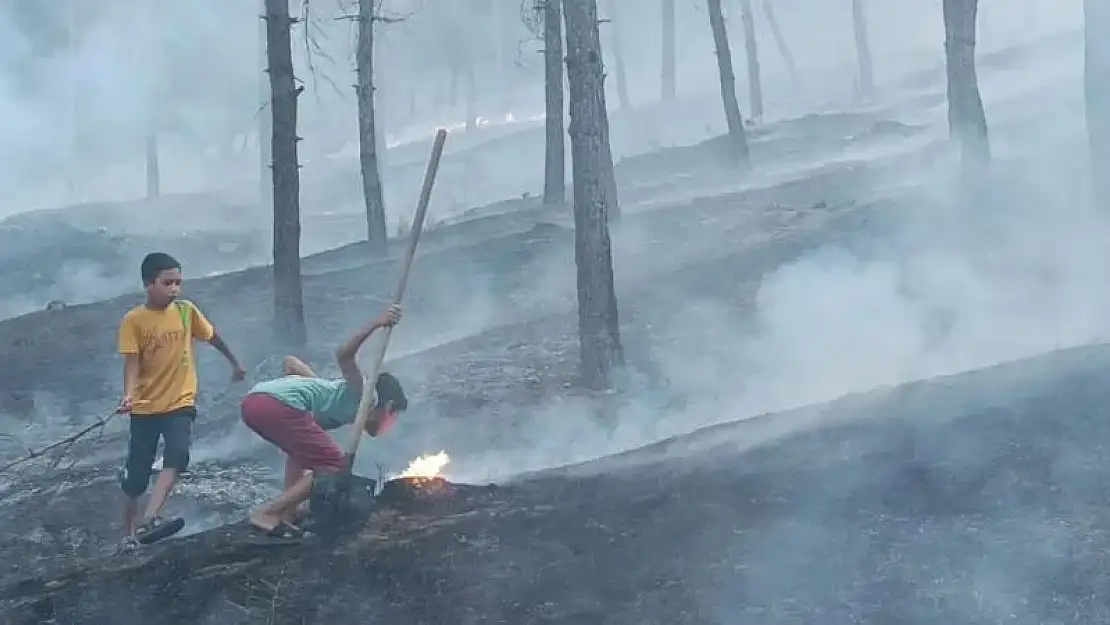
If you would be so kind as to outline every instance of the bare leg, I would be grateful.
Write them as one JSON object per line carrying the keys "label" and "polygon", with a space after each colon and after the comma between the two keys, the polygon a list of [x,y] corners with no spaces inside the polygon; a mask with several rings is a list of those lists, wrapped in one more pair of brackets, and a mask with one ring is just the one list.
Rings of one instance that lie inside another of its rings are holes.
{"label": "bare leg", "polygon": [[[289,490],[306,474],[306,470],[292,457],[287,455],[285,465],[284,490]],[[283,521],[293,524],[299,523],[307,513],[307,509],[303,506],[295,506],[282,516]]]}
{"label": "bare leg", "polygon": [[176,483],[178,475],[178,469],[163,469],[159,474],[147,504],[144,516],[144,520],[149,520],[158,515],[164,506]]}
{"label": "bare leg", "polygon": [[303,502],[307,501],[310,495],[314,476],[310,473],[305,473],[288,489],[276,498],[261,508],[258,512],[251,516],[250,522],[258,527],[265,529],[272,529],[278,525]]}
{"label": "bare leg", "polygon": [[124,495],[123,518],[123,524],[124,536],[131,536],[134,532],[137,523],[138,499],[129,497]]}
{"label": "bare leg", "polygon": [[304,474],[306,469],[300,465],[297,461],[290,456],[286,456],[285,472],[283,489],[287,490],[293,486]]}

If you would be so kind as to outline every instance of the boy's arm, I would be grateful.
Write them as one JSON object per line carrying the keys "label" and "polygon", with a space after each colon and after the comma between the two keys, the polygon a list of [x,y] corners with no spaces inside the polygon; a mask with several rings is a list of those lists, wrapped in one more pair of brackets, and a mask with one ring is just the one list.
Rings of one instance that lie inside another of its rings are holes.
{"label": "boy's arm", "polygon": [[316,373],[304,362],[292,355],[288,355],[283,358],[283,367],[285,375],[295,375],[305,377],[318,377]]}
{"label": "boy's arm", "polygon": [[140,370],[138,354],[124,354],[123,389],[123,394],[117,411],[121,413],[130,413],[134,406],[133,402]]}
{"label": "boy's arm", "polygon": [[241,364],[230,348],[223,340],[214,327],[196,305],[189,302],[191,318],[192,334],[195,338],[207,342],[224,356],[232,367],[233,371],[232,380],[241,380],[245,378],[246,373]]}
{"label": "boy's arm", "polygon": [[363,375],[357,364],[357,355],[361,347],[365,342],[377,329],[396,324],[402,315],[400,305],[394,304],[382,314],[362,327],[336,350],[335,356],[343,376],[352,392],[362,393]]}
{"label": "boy's arm", "polygon": [[231,350],[219,335],[214,333],[208,342],[211,345],[225,357],[233,369],[232,379],[237,381],[245,379],[247,373],[237,358]]}
{"label": "boy's arm", "polygon": [[124,356],[123,385],[123,392],[118,411],[122,413],[130,413],[133,407],[133,398],[135,394],[140,370],[138,331],[129,317],[125,317],[121,323],[118,334],[118,352]]}
{"label": "boy's arm", "polygon": [[353,393],[362,393],[363,376],[357,362],[357,355],[359,350],[372,333],[380,327],[377,318],[361,328],[345,342],[338,347],[335,353],[335,357],[343,377],[347,383],[349,391]]}

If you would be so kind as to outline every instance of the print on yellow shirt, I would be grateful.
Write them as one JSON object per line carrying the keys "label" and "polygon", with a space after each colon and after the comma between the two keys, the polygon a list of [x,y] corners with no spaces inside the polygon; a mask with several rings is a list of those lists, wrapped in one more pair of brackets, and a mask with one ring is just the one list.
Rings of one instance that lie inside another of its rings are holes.
{"label": "print on yellow shirt", "polygon": [[159,415],[195,404],[198,382],[191,345],[193,340],[209,341],[216,334],[213,326],[194,304],[186,300],[178,300],[164,310],[155,310],[142,306],[134,308],[124,316],[119,330],[118,351],[123,355],[139,355],[139,373],[134,398],[134,416]]}

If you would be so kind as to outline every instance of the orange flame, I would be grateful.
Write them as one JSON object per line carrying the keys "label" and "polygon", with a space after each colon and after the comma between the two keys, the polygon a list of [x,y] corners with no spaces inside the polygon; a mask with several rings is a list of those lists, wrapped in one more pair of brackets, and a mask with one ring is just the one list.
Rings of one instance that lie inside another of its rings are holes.
{"label": "orange flame", "polygon": [[450,461],[449,455],[444,451],[433,454],[424,454],[412,460],[404,471],[397,476],[398,478],[418,479],[416,480],[427,479],[442,478],[444,469]]}

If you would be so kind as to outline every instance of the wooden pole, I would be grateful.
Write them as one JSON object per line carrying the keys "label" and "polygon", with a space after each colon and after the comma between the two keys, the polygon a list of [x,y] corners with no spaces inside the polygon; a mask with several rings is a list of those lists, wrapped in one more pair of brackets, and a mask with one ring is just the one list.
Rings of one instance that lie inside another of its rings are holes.
{"label": "wooden pole", "polygon": [[[446,130],[440,129],[436,135],[413,222],[407,251],[402,263],[402,268],[392,303],[400,304],[406,290],[408,279],[416,248],[420,237],[447,135]],[[354,462],[362,436],[371,411],[374,407],[374,389],[390,338],[392,327],[386,327],[368,374],[364,379],[361,397],[347,450],[349,469],[353,468]]]}

